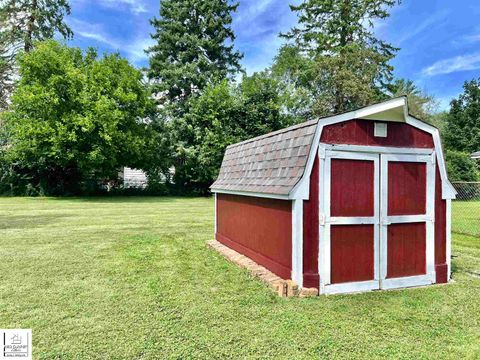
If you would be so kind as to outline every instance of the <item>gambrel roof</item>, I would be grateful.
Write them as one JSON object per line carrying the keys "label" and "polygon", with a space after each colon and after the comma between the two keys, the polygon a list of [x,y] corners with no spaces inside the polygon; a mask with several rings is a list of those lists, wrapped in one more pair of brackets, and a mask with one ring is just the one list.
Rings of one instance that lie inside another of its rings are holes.
{"label": "gambrel roof", "polygon": [[226,150],[218,178],[211,187],[213,193],[224,193],[285,199],[308,198],[308,190],[309,178],[320,140],[321,134],[324,126],[355,119],[374,120],[392,122],[405,122],[426,132],[433,136],[443,187],[443,198],[454,198],[456,193],[452,186],[448,181],[438,129],[409,115],[406,97],[401,97],[338,115],[313,120],[228,146]]}
{"label": "gambrel roof", "polygon": [[288,195],[303,175],[313,141],[318,120],[314,120],[271,133],[236,144],[227,147],[218,178],[211,188],[213,190],[247,191],[283,195]]}

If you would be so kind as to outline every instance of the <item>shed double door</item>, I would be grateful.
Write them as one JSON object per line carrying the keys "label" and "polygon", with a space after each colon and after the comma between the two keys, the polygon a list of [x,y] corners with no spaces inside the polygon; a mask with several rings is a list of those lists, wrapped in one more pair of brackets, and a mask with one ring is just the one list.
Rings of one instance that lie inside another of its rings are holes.
{"label": "shed double door", "polygon": [[320,202],[323,209],[320,213],[320,289],[322,293],[341,293],[424,285],[434,282],[434,202],[435,168],[433,155],[394,154],[365,153],[338,151],[327,151],[325,155],[323,185]]}

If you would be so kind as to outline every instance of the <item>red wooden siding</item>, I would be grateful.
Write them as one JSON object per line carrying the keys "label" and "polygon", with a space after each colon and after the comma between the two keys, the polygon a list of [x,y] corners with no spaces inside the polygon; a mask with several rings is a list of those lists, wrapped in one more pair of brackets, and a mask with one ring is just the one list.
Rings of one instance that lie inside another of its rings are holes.
{"label": "red wooden siding", "polygon": [[381,146],[406,147],[429,148],[434,148],[433,140],[431,135],[408,124],[404,123],[388,123],[387,138],[374,137],[374,121],[368,120],[352,120],[326,126],[323,130],[321,138],[321,142],[329,144],[341,144],[358,145]]}
{"label": "red wooden siding", "polygon": [[374,280],[374,225],[337,225],[331,227],[331,282],[334,284],[357,281]]}
{"label": "red wooden siding", "polygon": [[426,273],[426,227],[425,223],[407,223],[405,224],[393,224],[388,226],[388,231],[387,278],[394,278],[418,275],[422,275]]}
{"label": "red wooden siding", "polygon": [[331,164],[331,216],[342,216],[346,217],[365,216],[374,216],[374,162],[366,160],[356,160],[332,159]]}
{"label": "red wooden siding", "polygon": [[309,200],[304,201],[303,212],[303,237],[303,286],[307,288],[319,288],[318,259],[319,235],[319,161],[317,156],[312,169],[310,180]]}
{"label": "red wooden siding", "polygon": [[439,283],[446,283],[448,280],[448,268],[446,256],[446,200],[442,200],[442,194],[441,179],[438,167],[437,165],[436,176],[435,215],[435,260],[436,282]]}
{"label": "red wooden siding", "polygon": [[399,215],[417,215],[426,214],[426,163],[402,162],[389,162],[388,167],[388,215],[392,216]]}
{"label": "red wooden siding", "polygon": [[225,245],[247,256],[284,279],[291,279],[292,245],[292,210],[291,201],[221,194],[217,194],[217,230],[216,239]]}

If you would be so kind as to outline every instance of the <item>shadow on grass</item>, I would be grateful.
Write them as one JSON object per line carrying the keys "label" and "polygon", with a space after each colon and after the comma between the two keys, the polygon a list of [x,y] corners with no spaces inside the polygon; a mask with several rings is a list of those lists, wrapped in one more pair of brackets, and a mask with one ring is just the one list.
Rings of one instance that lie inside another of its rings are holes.
{"label": "shadow on grass", "polygon": [[206,197],[186,197],[152,196],[100,196],[96,197],[51,197],[47,199],[57,201],[65,201],[69,202],[74,201],[82,202],[101,203],[142,203],[175,202],[187,200],[198,199],[209,199]]}
{"label": "shadow on grass", "polygon": [[65,218],[71,216],[69,215],[56,214],[54,215],[26,216],[24,215],[4,216],[0,216],[0,230],[15,229],[24,229],[37,227],[39,226],[52,224],[56,222],[61,218]]}

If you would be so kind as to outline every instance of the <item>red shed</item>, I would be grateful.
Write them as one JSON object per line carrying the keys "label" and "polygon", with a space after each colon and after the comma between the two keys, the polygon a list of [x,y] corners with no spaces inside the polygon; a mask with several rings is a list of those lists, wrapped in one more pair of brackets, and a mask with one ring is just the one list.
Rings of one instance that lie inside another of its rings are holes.
{"label": "red shed", "polygon": [[321,294],[352,292],[406,287],[448,282],[450,278],[451,238],[451,200],[457,194],[448,180],[439,133],[436,128],[409,115],[406,98],[398,98],[347,113],[310,121],[229,146],[226,151],[218,179],[212,186],[216,201],[215,237],[219,242],[247,256],[284,279],[292,279],[302,288],[317,288]]}

